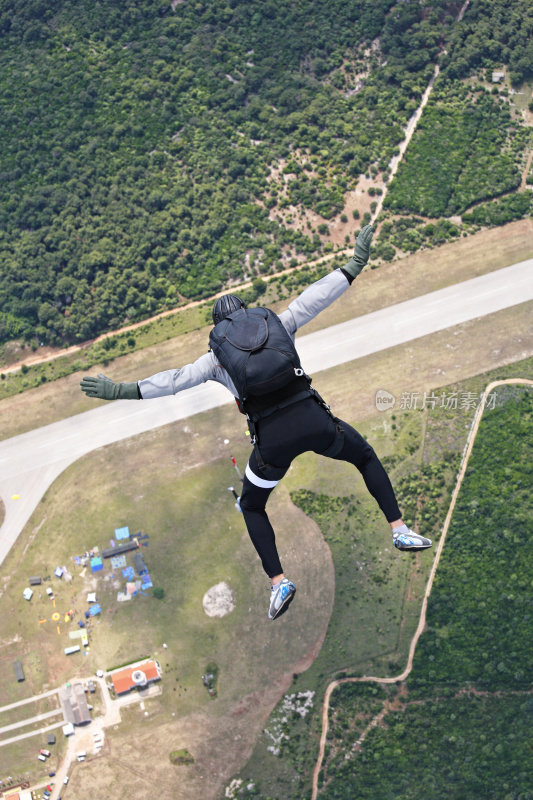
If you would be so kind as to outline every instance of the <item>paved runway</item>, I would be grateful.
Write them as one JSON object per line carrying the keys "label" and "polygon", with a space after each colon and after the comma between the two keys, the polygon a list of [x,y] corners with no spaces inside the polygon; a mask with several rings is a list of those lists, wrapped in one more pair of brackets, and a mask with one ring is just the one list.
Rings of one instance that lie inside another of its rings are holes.
{"label": "paved runway", "polygon": [[[174,396],[141,402],[117,401],[0,442],[0,493],[6,508],[6,516],[0,531],[0,564],[2,562],[48,487],[65,468],[84,455],[99,447],[234,401],[226,389],[217,383],[209,382]],[[386,308],[310,334],[297,337],[297,345],[303,367],[312,375],[320,371],[533,299],[533,258],[525,261]],[[183,366],[169,363],[169,367]]]}

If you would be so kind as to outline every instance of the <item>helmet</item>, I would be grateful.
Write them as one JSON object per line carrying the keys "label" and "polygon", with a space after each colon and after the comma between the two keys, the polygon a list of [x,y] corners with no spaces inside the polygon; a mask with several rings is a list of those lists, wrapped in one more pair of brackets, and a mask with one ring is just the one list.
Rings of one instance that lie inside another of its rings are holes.
{"label": "helmet", "polygon": [[231,294],[221,296],[215,303],[212,311],[213,323],[217,324],[235,311],[241,308],[246,308],[246,303],[236,296]]}

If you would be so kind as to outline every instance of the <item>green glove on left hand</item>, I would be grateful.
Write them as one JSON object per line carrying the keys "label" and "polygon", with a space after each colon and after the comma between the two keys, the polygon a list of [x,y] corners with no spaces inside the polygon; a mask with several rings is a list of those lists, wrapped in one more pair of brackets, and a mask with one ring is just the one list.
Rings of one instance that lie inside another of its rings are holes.
{"label": "green glove on left hand", "polygon": [[357,238],[353,255],[343,269],[347,272],[354,278],[360,273],[369,260],[371,242],[374,230],[370,223],[362,228]]}
{"label": "green glove on left hand", "polygon": [[138,383],[121,383],[117,384],[110,379],[99,373],[97,378],[88,376],[83,378],[80,384],[82,391],[89,397],[108,400],[125,399],[141,399],[138,390]]}

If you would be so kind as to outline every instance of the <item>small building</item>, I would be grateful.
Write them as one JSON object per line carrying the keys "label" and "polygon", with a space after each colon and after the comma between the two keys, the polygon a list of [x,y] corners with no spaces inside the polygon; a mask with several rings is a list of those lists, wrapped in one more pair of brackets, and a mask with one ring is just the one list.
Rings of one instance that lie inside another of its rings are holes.
{"label": "small building", "polygon": [[55,745],[56,743],[56,737],[54,733],[48,733],[46,739],[47,744],[50,745]]}
{"label": "small building", "polygon": [[58,578],[62,578],[63,574],[63,570],[62,567],[59,566],[55,568],[54,575]]}
{"label": "small building", "polygon": [[28,601],[30,601],[33,595],[33,591],[30,587],[26,587],[23,592],[23,597]]}
{"label": "small building", "polygon": [[14,666],[15,675],[17,679],[18,682],[22,682],[25,680],[25,676],[22,664],[19,660],[15,661],[13,666]]}
{"label": "small building", "polygon": [[150,683],[161,679],[161,669],[159,663],[154,660],[149,660],[134,667],[130,667],[119,670],[111,674],[111,677],[115,691],[117,695],[128,692],[133,688],[146,686]]}
{"label": "small building", "polygon": [[493,83],[497,83],[505,80],[505,71],[503,70],[496,70],[492,72],[492,81]]}
{"label": "small building", "polygon": [[87,598],[87,602],[90,603],[96,603],[96,593],[94,592],[90,593],[88,593]]}
{"label": "small building", "polygon": [[68,737],[69,736],[73,734],[74,734],[74,727],[72,723],[66,723],[66,724],[62,726],[62,731],[64,735]]}
{"label": "small building", "polygon": [[29,582],[30,586],[39,585],[43,584],[42,583],[42,578],[39,576],[34,576],[29,578]]}
{"label": "small building", "polygon": [[78,682],[68,686],[62,687],[59,691],[59,696],[65,720],[74,725],[81,725],[90,722],[91,718],[84,689],[83,684]]}
{"label": "small building", "polygon": [[139,546],[137,542],[130,540],[120,545],[102,550],[102,556],[105,558],[110,558],[116,556],[121,555],[129,551],[138,549]]}

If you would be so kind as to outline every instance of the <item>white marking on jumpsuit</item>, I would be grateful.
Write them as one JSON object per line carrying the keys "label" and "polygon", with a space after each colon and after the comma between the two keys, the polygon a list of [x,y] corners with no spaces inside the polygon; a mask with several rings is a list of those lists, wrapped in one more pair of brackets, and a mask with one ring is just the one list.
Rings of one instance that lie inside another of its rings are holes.
{"label": "white marking on jumpsuit", "polygon": [[266,480],[256,475],[251,469],[248,463],[245,469],[245,474],[249,481],[255,485],[261,488],[273,488],[280,482],[276,480],[272,481]]}

